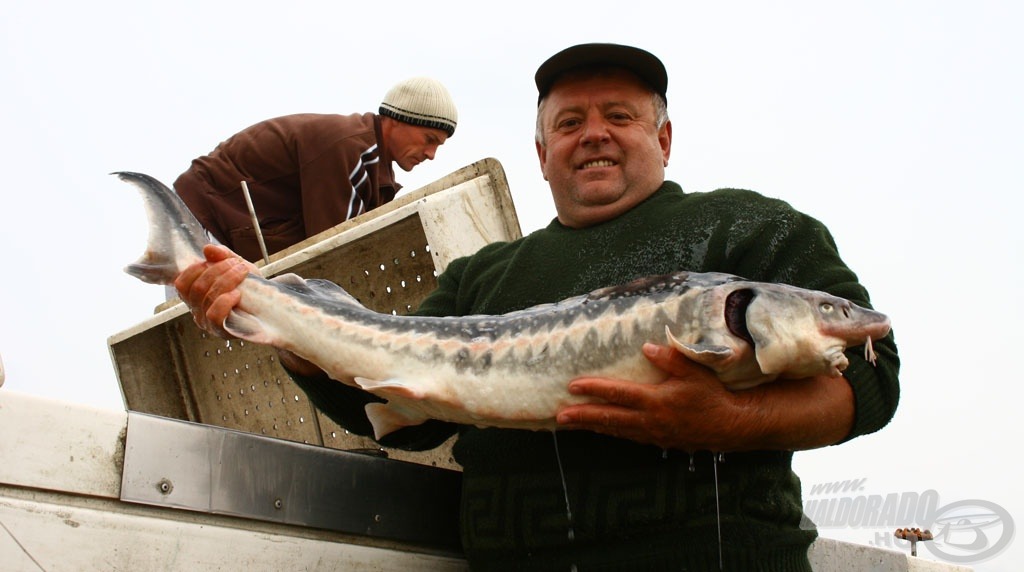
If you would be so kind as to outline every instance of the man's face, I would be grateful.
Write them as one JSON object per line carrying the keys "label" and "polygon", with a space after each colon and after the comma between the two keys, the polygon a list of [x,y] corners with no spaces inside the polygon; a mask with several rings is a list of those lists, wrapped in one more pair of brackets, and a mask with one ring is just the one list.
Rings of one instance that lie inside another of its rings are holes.
{"label": "man's face", "polygon": [[401,169],[407,172],[412,170],[415,166],[426,160],[433,160],[439,146],[443,145],[447,139],[447,133],[439,129],[413,125],[399,121],[393,120],[385,134],[385,138],[392,160],[398,164]]}
{"label": "man's face", "polygon": [[637,77],[625,70],[613,70],[599,75],[568,76],[557,81],[549,92],[539,123],[545,144],[537,143],[537,150],[544,178],[549,181],[560,223],[573,228],[582,228],[614,218],[648,197],[662,184],[671,146],[671,126],[668,122],[658,130],[652,93]]}

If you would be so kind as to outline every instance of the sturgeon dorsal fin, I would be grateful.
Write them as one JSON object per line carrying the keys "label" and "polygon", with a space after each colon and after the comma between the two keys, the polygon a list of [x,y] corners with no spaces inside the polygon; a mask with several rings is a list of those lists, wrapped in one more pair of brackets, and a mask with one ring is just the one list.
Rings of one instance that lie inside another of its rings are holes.
{"label": "sturgeon dorsal fin", "polygon": [[274,276],[270,281],[294,291],[313,297],[363,307],[359,301],[341,287],[330,281],[322,279],[305,279],[293,273]]}
{"label": "sturgeon dorsal fin", "polygon": [[593,300],[614,299],[651,294],[669,290],[680,284],[685,282],[689,274],[682,271],[682,273],[651,276],[639,278],[624,284],[598,289],[590,293],[587,298]]}

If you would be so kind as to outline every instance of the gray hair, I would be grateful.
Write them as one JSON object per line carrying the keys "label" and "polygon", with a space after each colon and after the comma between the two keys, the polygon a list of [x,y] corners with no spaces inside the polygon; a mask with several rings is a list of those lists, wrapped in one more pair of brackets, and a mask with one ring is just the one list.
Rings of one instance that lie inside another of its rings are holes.
{"label": "gray hair", "polygon": [[[659,130],[667,123],[669,119],[666,99],[658,93],[652,93],[652,102],[654,109],[656,122],[655,123],[656,129]],[[545,96],[538,105],[536,118],[535,139],[541,146],[546,146],[542,123],[542,117],[549,97]]]}

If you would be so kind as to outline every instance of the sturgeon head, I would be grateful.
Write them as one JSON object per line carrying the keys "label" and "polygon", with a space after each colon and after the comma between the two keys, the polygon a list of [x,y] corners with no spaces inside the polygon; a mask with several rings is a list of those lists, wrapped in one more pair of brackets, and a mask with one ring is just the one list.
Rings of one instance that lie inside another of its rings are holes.
{"label": "sturgeon head", "polygon": [[705,331],[698,343],[678,339],[668,331],[670,344],[692,359],[715,370],[721,380],[731,389],[742,389],[779,378],[796,379],[821,375],[840,376],[850,363],[844,352],[849,347],[865,344],[866,358],[873,363],[872,341],[885,337],[890,332],[890,321],[886,315],[857,305],[845,299],[825,293],[786,285],[738,280],[717,286],[707,297],[701,327]]}
{"label": "sturgeon head", "polygon": [[839,377],[850,363],[844,353],[847,347],[865,344],[869,355],[872,341],[887,336],[890,330],[890,319],[882,313],[856,305],[848,300],[822,292],[802,289],[780,284],[758,284],[753,290],[753,296],[745,312],[747,330],[754,344],[756,357],[762,372],[784,378],[800,378],[823,374]]}

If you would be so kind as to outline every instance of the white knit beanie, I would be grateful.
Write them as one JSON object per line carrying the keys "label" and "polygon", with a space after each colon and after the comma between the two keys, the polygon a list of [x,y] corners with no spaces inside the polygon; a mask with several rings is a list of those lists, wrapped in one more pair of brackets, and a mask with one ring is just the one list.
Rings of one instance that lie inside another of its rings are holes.
{"label": "white knit beanie", "polygon": [[417,77],[400,82],[390,89],[384,97],[379,109],[379,114],[410,124],[435,128],[445,131],[449,137],[454,134],[458,117],[457,110],[447,89],[439,81],[425,77]]}

